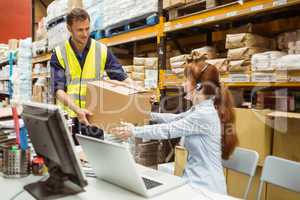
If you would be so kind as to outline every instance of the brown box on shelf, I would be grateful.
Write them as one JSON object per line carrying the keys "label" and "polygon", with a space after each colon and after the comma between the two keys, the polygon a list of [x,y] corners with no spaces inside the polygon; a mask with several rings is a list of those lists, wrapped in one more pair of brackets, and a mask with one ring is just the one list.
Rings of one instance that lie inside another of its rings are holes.
{"label": "brown box on shelf", "polygon": [[150,117],[149,113],[151,110],[150,99],[151,93],[134,87],[125,83],[116,81],[96,81],[87,84],[86,108],[94,114],[88,119],[92,124],[107,131],[114,127],[119,126],[122,121],[132,123],[138,125],[143,125],[148,122]]}
{"label": "brown box on shelf", "polygon": [[220,58],[218,59],[209,59],[205,61],[207,63],[213,65],[218,69],[220,73],[226,73],[228,70],[228,60],[225,58]]}
{"label": "brown box on shelf", "polygon": [[217,6],[218,4],[218,0],[206,0],[206,8],[209,9]]}
{"label": "brown box on shelf", "polygon": [[228,71],[231,72],[249,72],[251,68],[251,64],[250,60],[232,60],[234,61],[230,61],[228,65]]}
{"label": "brown box on shelf", "polygon": [[43,102],[43,88],[42,86],[34,85],[33,87],[32,96],[32,100],[36,102]]}
{"label": "brown box on shelf", "polygon": [[83,4],[82,0],[68,0],[68,11],[70,11],[74,8],[83,8]]}
{"label": "brown box on shelf", "polygon": [[133,62],[134,65],[139,66],[144,66],[145,64],[145,58],[143,57],[134,57]]}
{"label": "brown box on shelf", "polygon": [[170,58],[170,63],[183,62],[185,62],[190,55],[188,54],[184,54],[182,55],[181,55],[173,57]]}
{"label": "brown box on shelf", "polygon": [[133,68],[135,68],[131,65],[125,65],[123,66],[122,66],[125,71],[125,72],[129,73],[133,72]]}
{"label": "brown box on shelf", "polygon": [[191,51],[191,55],[195,58],[200,58],[202,57],[208,59],[213,59],[217,57],[216,49],[215,47],[207,46],[203,46],[205,47],[198,48]]}
{"label": "brown box on shelf", "polygon": [[257,35],[249,33],[242,33],[238,34],[227,34],[226,37],[226,43],[225,48],[228,49],[232,49],[246,47],[258,47],[262,48],[269,49],[272,47],[272,43],[271,39]]}
{"label": "brown box on shelf", "polygon": [[186,0],[170,0],[170,7],[176,7],[186,4]]}
{"label": "brown box on shelf", "polygon": [[228,52],[227,56],[228,60],[250,60],[252,55],[258,53],[260,53],[265,51],[267,50],[263,48],[251,47],[242,47],[244,48],[229,49]]}
{"label": "brown box on shelf", "polygon": [[132,79],[138,81],[144,81],[145,77],[145,73],[136,72],[132,72]]}
{"label": "brown box on shelf", "polygon": [[145,68],[150,69],[158,69],[158,58],[156,57],[147,57],[149,58],[145,58]]}
{"label": "brown box on shelf", "polygon": [[145,73],[145,66],[138,66],[134,65],[133,68],[132,72],[143,73]]}

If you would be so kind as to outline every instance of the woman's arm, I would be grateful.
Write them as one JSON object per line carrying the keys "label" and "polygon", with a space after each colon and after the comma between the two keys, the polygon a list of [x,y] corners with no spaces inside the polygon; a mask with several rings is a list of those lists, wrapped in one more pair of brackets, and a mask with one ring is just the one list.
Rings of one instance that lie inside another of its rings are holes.
{"label": "woman's arm", "polygon": [[150,114],[151,118],[154,122],[161,123],[167,123],[177,120],[181,119],[183,117],[183,113],[181,114],[164,113],[159,113],[151,112]]}
{"label": "woman's arm", "polygon": [[202,115],[199,115],[199,113],[193,113],[179,120],[168,123],[153,125],[149,125],[141,127],[136,127],[132,129],[132,134],[136,137],[147,139],[166,139],[175,138],[192,135],[200,134],[205,135],[212,131],[210,131],[211,126],[209,120]]}

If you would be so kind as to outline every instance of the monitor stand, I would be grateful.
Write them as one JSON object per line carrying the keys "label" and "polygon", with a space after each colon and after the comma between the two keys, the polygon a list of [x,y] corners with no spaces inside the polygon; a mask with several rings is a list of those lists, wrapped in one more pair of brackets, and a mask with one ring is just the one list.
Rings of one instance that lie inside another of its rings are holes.
{"label": "monitor stand", "polygon": [[24,188],[27,191],[34,197],[38,200],[50,200],[59,198],[78,193],[84,191],[84,189],[70,181],[70,177],[63,173],[61,171],[59,168],[54,167],[49,173],[50,174],[49,178],[45,181],[40,181],[26,185]]}

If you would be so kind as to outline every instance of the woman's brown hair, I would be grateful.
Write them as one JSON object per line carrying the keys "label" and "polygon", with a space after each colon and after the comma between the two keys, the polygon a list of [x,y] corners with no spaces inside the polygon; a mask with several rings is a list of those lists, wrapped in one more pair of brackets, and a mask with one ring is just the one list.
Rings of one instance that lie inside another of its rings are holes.
{"label": "woman's brown hair", "polygon": [[222,158],[227,160],[233,152],[235,148],[238,144],[238,139],[236,134],[235,123],[235,113],[233,109],[233,99],[230,91],[224,85],[220,83],[219,73],[217,68],[215,66],[205,63],[205,59],[202,58],[198,59],[189,59],[185,67],[185,75],[188,80],[192,81],[192,84],[196,86],[197,83],[201,82],[201,86],[203,91],[203,94],[207,96],[214,96],[214,104],[218,112],[221,123],[222,131]]}

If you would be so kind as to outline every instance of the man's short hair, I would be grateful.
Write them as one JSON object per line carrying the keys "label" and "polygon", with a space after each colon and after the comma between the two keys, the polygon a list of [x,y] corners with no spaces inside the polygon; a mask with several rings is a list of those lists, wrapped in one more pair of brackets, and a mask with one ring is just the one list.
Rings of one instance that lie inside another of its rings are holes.
{"label": "man's short hair", "polygon": [[75,8],[71,10],[68,14],[66,19],[67,21],[67,23],[70,27],[74,21],[83,21],[87,19],[90,21],[90,17],[89,15],[84,9],[80,8]]}

